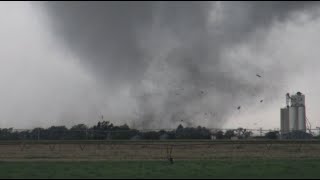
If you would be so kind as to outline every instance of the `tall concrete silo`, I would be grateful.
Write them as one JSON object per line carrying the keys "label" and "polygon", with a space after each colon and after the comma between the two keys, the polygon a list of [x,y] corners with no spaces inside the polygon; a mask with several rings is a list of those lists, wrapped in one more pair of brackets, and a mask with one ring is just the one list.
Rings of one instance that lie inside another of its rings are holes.
{"label": "tall concrete silo", "polygon": [[290,131],[297,130],[298,128],[298,107],[292,106],[293,107],[289,107],[289,129]]}
{"label": "tall concrete silo", "polygon": [[281,133],[285,133],[289,132],[289,109],[287,108],[282,108],[281,111]]}
{"label": "tall concrete silo", "polygon": [[305,112],[305,108],[304,106],[300,106],[299,108],[298,106],[298,130],[305,131],[306,131],[306,120],[305,116],[306,118]]}
{"label": "tall concrete silo", "polygon": [[297,130],[306,132],[306,119],[305,100],[305,96],[301,93],[299,92],[294,95],[290,96],[289,92],[286,95],[286,108],[282,108],[281,111],[281,131],[282,133],[290,131],[295,131]]}

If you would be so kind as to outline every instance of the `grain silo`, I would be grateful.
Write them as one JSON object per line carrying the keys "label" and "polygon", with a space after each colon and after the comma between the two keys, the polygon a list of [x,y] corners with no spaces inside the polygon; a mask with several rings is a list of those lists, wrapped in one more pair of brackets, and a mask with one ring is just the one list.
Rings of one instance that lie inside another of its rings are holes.
{"label": "grain silo", "polygon": [[293,106],[294,107],[289,107],[289,129],[290,131],[297,130],[298,126],[297,127],[298,123],[298,108]]}
{"label": "grain silo", "polygon": [[281,133],[285,133],[289,132],[289,109],[287,108],[282,108],[281,111],[281,128],[280,126],[281,130]]}
{"label": "grain silo", "polygon": [[300,106],[302,107],[298,107],[298,130],[300,130],[305,132],[306,130],[306,120],[305,116],[306,118],[305,111],[305,107],[303,106],[304,107]]}
{"label": "grain silo", "polygon": [[299,92],[294,95],[290,96],[289,92],[286,95],[286,107],[281,109],[281,133],[286,133],[286,132],[299,130],[300,131],[306,132],[306,121],[305,100],[305,96],[301,93]]}

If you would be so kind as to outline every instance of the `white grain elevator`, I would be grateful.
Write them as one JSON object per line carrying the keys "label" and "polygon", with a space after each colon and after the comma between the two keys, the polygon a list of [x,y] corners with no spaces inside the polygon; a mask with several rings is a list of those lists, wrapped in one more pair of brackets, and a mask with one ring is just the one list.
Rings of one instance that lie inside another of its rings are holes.
{"label": "white grain elevator", "polygon": [[305,95],[300,92],[299,92],[294,95],[289,96],[291,95],[288,93],[286,95],[286,106],[285,108],[281,108],[280,113],[280,117],[281,133],[287,133],[291,131],[301,131],[306,132],[306,116],[305,99]]}

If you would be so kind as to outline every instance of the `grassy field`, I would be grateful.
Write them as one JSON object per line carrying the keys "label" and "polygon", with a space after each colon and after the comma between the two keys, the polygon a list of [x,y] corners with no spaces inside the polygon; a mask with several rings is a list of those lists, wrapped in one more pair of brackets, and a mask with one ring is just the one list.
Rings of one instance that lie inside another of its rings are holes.
{"label": "grassy field", "polygon": [[320,178],[320,173],[319,169],[320,165],[320,159],[304,160],[288,160],[283,159],[271,160],[259,160],[247,159],[245,160],[212,160],[208,161],[202,160],[175,161],[172,165],[165,161],[111,161],[89,162],[85,161],[75,162],[0,162],[0,178]]}
{"label": "grassy field", "polygon": [[262,158],[266,159],[271,158],[289,158],[293,159],[302,158],[320,159],[320,141],[232,141],[198,141],[194,140],[192,141],[115,141],[29,141],[0,141],[0,161],[15,160],[51,160],[67,160],[71,161],[78,160],[162,160],[167,158],[169,153],[174,159],[185,160],[214,160],[230,158]]}
{"label": "grassy field", "polygon": [[[0,141],[0,178],[320,178],[320,141],[202,141],[194,140],[192,141],[74,141]],[[170,164],[166,159],[170,156],[175,160],[174,164]]]}

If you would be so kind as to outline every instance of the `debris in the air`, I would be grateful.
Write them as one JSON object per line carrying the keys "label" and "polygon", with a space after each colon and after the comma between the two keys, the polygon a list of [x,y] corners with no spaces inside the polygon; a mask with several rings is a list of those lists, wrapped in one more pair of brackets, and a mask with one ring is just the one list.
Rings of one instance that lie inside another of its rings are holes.
{"label": "debris in the air", "polygon": [[264,101],[262,100],[260,100],[260,103]]}
{"label": "debris in the air", "polygon": [[260,78],[262,77],[258,74],[255,75]]}
{"label": "debris in the air", "polygon": [[182,119],[181,122],[183,121]]}
{"label": "debris in the air", "polygon": [[238,111],[241,107],[242,106],[238,106],[237,110],[238,108]]}

